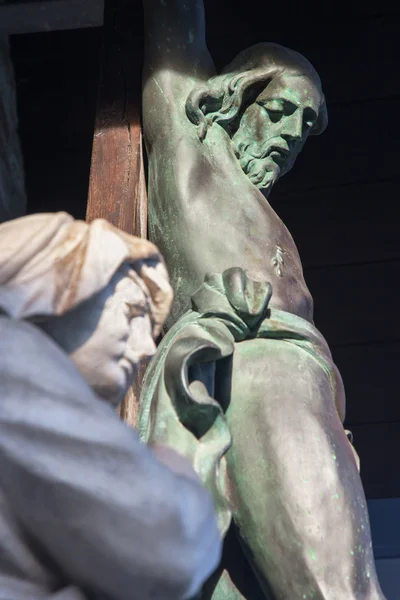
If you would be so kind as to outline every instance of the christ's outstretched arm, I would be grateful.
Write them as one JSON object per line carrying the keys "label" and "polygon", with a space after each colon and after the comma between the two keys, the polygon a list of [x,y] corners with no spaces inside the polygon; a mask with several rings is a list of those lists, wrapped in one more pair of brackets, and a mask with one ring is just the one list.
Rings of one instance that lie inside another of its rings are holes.
{"label": "christ's outstretched arm", "polygon": [[183,121],[185,100],[195,85],[205,81],[215,74],[214,66],[206,45],[204,9],[203,0],[144,0],[145,28],[145,46],[143,102],[144,131],[147,145],[152,145],[164,128],[179,127]]}

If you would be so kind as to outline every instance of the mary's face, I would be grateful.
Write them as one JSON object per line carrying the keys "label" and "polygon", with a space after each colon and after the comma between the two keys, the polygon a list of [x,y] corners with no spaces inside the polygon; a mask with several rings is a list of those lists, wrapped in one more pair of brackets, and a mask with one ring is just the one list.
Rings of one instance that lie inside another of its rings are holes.
{"label": "mary's face", "polygon": [[42,327],[68,354],[88,383],[100,397],[116,405],[123,400],[125,394],[137,375],[140,364],[155,354],[155,344],[153,338],[153,328],[148,307],[148,299],[143,286],[135,272],[126,267],[118,272],[105,290],[86,302],[62,316],[46,323]]}
{"label": "mary's face", "polygon": [[322,93],[315,83],[308,77],[304,75],[287,74],[274,78],[271,82],[248,108],[243,114],[239,128],[232,138],[236,154],[244,171],[255,185],[260,188],[271,188],[278,178],[290,170],[317,120],[322,98]]}

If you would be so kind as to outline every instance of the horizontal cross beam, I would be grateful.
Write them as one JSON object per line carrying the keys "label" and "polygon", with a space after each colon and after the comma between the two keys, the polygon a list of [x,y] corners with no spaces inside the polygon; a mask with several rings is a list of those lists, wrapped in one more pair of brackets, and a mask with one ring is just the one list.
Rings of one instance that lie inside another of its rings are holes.
{"label": "horizontal cross beam", "polygon": [[104,0],[24,0],[18,1],[0,0],[0,35],[6,35],[76,29],[103,26]]}

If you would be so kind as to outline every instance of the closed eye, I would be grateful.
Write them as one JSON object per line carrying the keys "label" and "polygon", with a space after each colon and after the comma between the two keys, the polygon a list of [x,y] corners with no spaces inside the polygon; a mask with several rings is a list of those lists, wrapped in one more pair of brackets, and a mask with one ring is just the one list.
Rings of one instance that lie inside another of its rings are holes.
{"label": "closed eye", "polygon": [[269,118],[271,122],[276,123],[280,121],[284,113],[283,109],[280,109],[270,108],[264,104],[260,102],[256,103],[267,113]]}
{"label": "closed eye", "polygon": [[126,305],[129,317],[132,319],[139,317],[144,316],[148,310],[148,307],[146,302],[134,304],[125,301],[125,305]]}

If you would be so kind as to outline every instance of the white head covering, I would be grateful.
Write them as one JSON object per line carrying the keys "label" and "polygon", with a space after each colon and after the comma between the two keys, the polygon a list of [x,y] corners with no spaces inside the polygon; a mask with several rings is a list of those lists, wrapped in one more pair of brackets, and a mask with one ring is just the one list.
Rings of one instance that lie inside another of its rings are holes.
{"label": "white head covering", "polygon": [[172,298],[172,292],[163,260],[157,248],[149,241],[129,235],[101,219],[96,220],[89,224],[75,220],[65,212],[38,214],[23,217],[0,225],[0,309],[13,318],[24,319],[35,316],[60,316],[105,288],[122,264],[130,264],[144,284],[148,296],[150,313],[154,326],[153,334],[157,336],[169,311]]}

